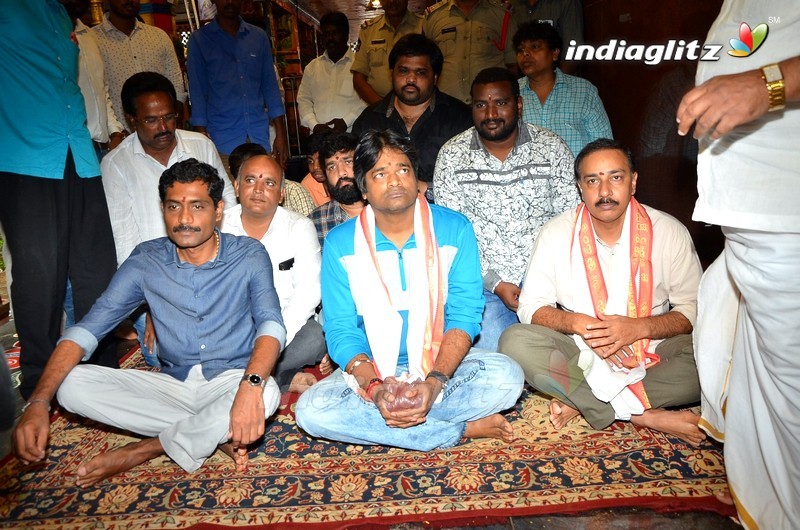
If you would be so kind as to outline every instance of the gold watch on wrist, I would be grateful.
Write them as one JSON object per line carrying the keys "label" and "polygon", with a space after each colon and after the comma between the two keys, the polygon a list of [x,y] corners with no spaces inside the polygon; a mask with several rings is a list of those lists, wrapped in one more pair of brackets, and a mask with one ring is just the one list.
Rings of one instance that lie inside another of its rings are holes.
{"label": "gold watch on wrist", "polygon": [[785,109],[785,85],[783,75],[778,64],[769,64],[761,68],[762,74],[762,78],[766,84],[769,100],[769,112],[779,111]]}

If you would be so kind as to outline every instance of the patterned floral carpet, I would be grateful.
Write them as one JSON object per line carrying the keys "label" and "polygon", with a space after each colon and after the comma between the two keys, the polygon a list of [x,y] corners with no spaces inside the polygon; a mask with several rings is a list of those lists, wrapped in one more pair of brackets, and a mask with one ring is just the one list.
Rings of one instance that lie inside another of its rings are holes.
{"label": "patterned floral carpet", "polygon": [[353,525],[372,526],[425,521],[433,522],[481,517],[501,517],[573,512],[608,507],[637,506],[667,511],[700,510],[733,513],[713,498],[713,494],[725,481],[721,449],[707,442],[698,451],[666,435],[619,422],[604,432],[593,431],[582,420],[561,431],[553,431],[547,419],[547,400],[529,393],[508,416],[517,437],[511,445],[492,440],[473,441],[451,449],[426,453],[379,447],[367,447],[309,439],[294,426],[293,403],[285,401],[268,427],[264,443],[252,455],[248,472],[237,475],[229,458],[217,451],[197,473],[186,473],[164,456],[83,491],[74,485],[74,472],[82,461],[94,455],[123,445],[136,439],[71,415],[55,415],[47,464],[27,469],[10,456],[0,463],[0,528],[112,529],[213,527],[342,528]]}

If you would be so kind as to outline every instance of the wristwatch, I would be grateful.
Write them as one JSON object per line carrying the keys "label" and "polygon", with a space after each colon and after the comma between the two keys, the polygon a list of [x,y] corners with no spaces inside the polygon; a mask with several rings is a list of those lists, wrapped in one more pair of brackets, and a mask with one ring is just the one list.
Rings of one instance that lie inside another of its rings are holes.
{"label": "wristwatch", "polygon": [[785,85],[783,75],[778,64],[769,64],[761,68],[762,74],[762,78],[766,84],[769,100],[769,112],[779,111],[785,109]]}
{"label": "wristwatch", "polygon": [[448,376],[441,372],[437,371],[432,371],[427,374],[426,380],[429,378],[434,378],[438,380],[441,384],[441,391],[442,393],[447,389],[450,379]]}
{"label": "wristwatch", "polygon": [[245,374],[242,378],[241,382],[246,382],[252,386],[258,386],[263,389],[266,385],[267,381],[259,375],[254,373],[249,374]]}

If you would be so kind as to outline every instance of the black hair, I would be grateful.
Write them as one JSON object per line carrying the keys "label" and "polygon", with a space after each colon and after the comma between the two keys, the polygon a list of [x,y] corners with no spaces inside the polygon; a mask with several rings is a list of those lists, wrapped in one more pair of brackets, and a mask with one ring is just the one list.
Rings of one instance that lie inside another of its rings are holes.
{"label": "black hair", "polygon": [[121,99],[124,112],[132,116],[136,116],[135,98],[143,94],[155,92],[160,92],[168,94],[175,106],[177,99],[175,87],[167,78],[160,74],[153,72],[139,72],[127,79],[123,85],[121,92]]}
{"label": "black hair", "polygon": [[343,13],[338,11],[331,11],[321,17],[319,25],[320,29],[326,25],[332,25],[337,29],[343,32],[349,36],[349,31],[350,29],[348,17]]}
{"label": "black hair", "polygon": [[[513,36],[512,41],[514,49],[518,51],[520,46],[527,41],[531,41],[544,40],[551,51],[563,49],[563,41],[556,28],[552,25],[546,22],[534,21],[528,21],[519,26],[518,30]],[[556,59],[554,66],[559,62]]]}
{"label": "black hair", "polygon": [[178,162],[163,172],[159,180],[159,195],[162,203],[165,201],[167,189],[177,183],[191,183],[196,181],[200,181],[207,184],[209,193],[215,208],[222,198],[224,183],[213,166],[199,161],[193,158],[185,160]]}
{"label": "black hair", "polygon": [[326,174],[325,167],[325,161],[339,152],[346,151],[354,151],[358,143],[359,139],[356,135],[348,132],[333,132],[326,136],[325,140],[319,150],[319,160]]}
{"label": "black hair", "polygon": [[574,163],[574,171],[576,182],[580,181],[579,167],[583,160],[589,155],[595,152],[603,150],[617,150],[623,153],[627,160],[632,175],[636,170],[633,155],[629,147],[617,140],[605,138],[600,138],[589,143],[585,146],[576,157]]}
{"label": "black hair", "polygon": [[229,168],[234,179],[238,177],[239,171],[243,163],[254,156],[263,155],[268,155],[267,150],[259,144],[255,143],[244,143],[233,149],[229,155]]}
{"label": "black hair", "polygon": [[313,133],[306,138],[304,146],[304,151],[306,156],[310,156],[314,154],[319,152],[326,139],[331,133],[331,131],[323,131],[319,132]]}
{"label": "black hair", "polygon": [[429,60],[435,76],[440,76],[443,68],[444,59],[442,51],[434,41],[423,35],[418,33],[410,33],[400,38],[391,49],[389,56],[389,69],[392,70],[400,57],[408,57],[427,56]]}
{"label": "black hair", "polygon": [[520,96],[520,90],[517,78],[511,71],[506,68],[500,67],[491,67],[483,70],[478,73],[472,83],[470,93],[473,99],[476,85],[482,85],[501,82],[507,82],[510,86],[513,95],[517,100]]}
{"label": "black hair", "polygon": [[418,154],[412,143],[407,137],[389,129],[383,130],[369,130],[363,134],[355,149],[354,162],[354,171],[356,183],[362,194],[366,192],[366,173],[375,166],[382,153],[385,149],[393,149],[401,152],[408,157],[416,177],[418,173]]}

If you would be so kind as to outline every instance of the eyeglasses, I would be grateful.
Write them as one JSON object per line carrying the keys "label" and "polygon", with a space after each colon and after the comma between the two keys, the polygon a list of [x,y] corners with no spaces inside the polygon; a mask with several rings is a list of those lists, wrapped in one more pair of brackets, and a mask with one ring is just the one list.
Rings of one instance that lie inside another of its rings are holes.
{"label": "eyeglasses", "polygon": [[166,124],[167,123],[173,123],[177,119],[178,115],[177,113],[173,113],[155,117],[157,116],[149,116],[138,120],[149,127],[153,127],[162,121]]}

